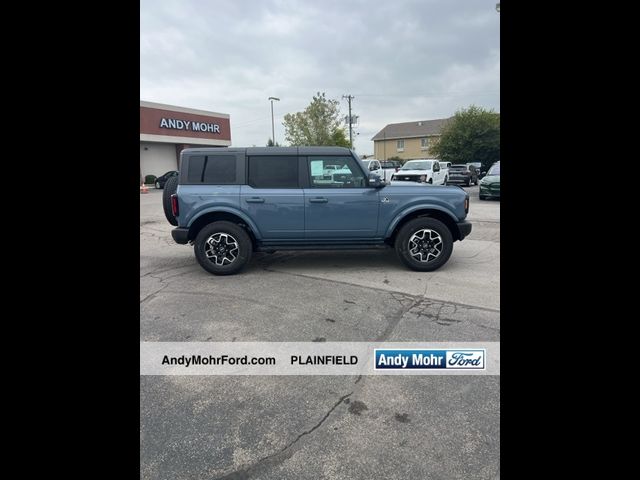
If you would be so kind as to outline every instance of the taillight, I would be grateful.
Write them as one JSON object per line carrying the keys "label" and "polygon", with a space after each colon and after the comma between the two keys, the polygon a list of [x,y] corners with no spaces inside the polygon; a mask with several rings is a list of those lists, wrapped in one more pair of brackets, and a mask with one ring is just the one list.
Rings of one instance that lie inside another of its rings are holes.
{"label": "taillight", "polygon": [[465,213],[468,213],[469,209],[469,198],[467,197],[464,202]]}
{"label": "taillight", "polygon": [[171,194],[171,199],[172,213],[174,217],[178,217],[179,215],[179,210],[178,199],[177,194]]}

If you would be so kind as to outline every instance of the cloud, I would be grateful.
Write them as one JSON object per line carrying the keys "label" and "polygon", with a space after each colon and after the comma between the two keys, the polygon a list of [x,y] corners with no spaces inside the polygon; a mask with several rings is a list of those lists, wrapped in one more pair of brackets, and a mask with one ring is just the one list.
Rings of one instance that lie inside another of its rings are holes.
{"label": "cloud", "polygon": [[303,110],[317,91],[326,92],[327,97],[340,100],[343,114],[347,112],[346,101],[341,98],[343,94],[354,94],[353,113],[361,118],[355,143],[358,153],[367,154],[374,152],[371,137],[388,123],[446,117],[471,103],[499,110],[500,66],[499,15],[495,10],[495,0],[398,0],[393,2],[373,0],[327,0],[322,2],[286,0],[201,1],[191,0],[140,0],[140,99],[231,114],[233,146],[265,145],[271,134],[270,95],[282,98],[274,106],[277,141],[284,142],[283,116],[287,113]]}

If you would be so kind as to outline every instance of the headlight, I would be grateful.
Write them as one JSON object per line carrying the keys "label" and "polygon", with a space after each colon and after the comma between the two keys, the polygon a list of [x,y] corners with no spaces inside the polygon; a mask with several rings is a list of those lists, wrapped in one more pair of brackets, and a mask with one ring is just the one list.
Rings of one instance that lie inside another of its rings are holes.
{"label": "headlight", "polygon": [[424,182],[422,183],[426,182],[426,177],[427,176],[424,175],[420,176],[420,182]]}

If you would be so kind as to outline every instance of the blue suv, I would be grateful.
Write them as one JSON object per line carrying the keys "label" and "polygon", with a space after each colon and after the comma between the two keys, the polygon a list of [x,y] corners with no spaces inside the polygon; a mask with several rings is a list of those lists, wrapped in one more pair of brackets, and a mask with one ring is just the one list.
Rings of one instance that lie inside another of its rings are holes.
{"label": "blue suv", "polygon": [[456,186],[408,185],[389,185],[377,175],[371,174],[353,150],[341,147],[256,147],[252,148],[195,148],[182,150],[179,176],[170,178],[165,186],[163,202],[167,220],[178,228],[172,229],[172,237],[177,243],[194,245],[196,259],[205,270],[214,274],[224,275],[237,273],[249,262],[254,251],[395,248],[400,260],[409,268],[419,271],[433,271],[446,263],[452,252],[454,242],[465,238],[471,231],[471,224],[465,220],[469,206],[469,197],[465,191]]}

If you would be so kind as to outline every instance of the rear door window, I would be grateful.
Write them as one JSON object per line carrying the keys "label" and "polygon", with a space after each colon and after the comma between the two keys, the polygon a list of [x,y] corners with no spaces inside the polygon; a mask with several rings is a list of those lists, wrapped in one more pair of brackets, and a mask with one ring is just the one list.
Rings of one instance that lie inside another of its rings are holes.
{"label": "rear door window", "polygon": [[298,156],[250,156],[249,163],[248,184],[254,188],[299,188],[298,183]]}

